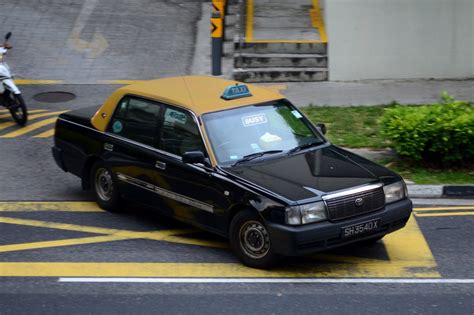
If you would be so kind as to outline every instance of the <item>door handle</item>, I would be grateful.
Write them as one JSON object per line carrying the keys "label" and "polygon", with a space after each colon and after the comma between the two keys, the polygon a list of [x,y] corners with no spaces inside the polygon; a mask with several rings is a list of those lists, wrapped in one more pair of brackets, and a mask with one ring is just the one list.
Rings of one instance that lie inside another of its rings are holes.
{"label": "door handle", "polygon": [[166,163],[160,161],[156,161],[155,166],[157,169],[164,170],[166,169]]}
{"label": "door handle", "polygon": [[104,149],[108,151],[111,151],[112,152],[114,148],[113,144],[105,143],[104,144]]}

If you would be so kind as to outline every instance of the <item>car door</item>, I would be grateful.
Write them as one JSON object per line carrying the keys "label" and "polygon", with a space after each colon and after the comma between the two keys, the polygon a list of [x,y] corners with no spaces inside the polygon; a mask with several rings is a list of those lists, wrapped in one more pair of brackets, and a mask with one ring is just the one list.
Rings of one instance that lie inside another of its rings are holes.
{"label": "car door", "polygon": [[156,168],[156,164],[159,154],[156,152],[157,134],[159,130],[159,118],[161,114],[161,104],[152,101],[129,95],[123,98],[119,103],[115,111],[107,129],[107,141],[104,145],[104,149],[106,161],[117,177],[121,194],[128,199],[148,204],[156,204],[159,200],[154,192],[154,183]]}
{"label": "car door", "polygon": [[217,216],[221,216],[230,205],[228,198],[225,193],[225,189],[218,175],[203,165],[191,165],[182,162],[181,156],[187,151],[202,151],[207,157],[207,154],[195,116],[190,111],[167,105],[163,105],[163,114],[162,114],[158,148],[165,153],[160,158],[163,167],[157,174],[156,181],[167,207],[180,219],[211,229],[217,229]]}

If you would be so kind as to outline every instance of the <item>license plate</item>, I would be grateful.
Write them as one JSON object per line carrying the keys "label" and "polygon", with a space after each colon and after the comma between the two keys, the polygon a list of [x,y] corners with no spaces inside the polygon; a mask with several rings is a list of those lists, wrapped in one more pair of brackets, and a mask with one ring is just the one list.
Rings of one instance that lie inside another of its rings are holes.
{"label": "license plate", "polygon": [[342,238],[346,238],[358,236],[364,234],[369,233],[372,231],[377,230],[380,226],[380,219],[377,219],[373,220],[357,224],[345,227],[342,228]]}

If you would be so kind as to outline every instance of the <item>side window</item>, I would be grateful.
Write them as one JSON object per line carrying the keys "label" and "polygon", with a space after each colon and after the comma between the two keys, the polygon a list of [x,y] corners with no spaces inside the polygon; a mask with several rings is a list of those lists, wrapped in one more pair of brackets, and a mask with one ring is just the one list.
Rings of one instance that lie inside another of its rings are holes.
{"label": "side window", "polygon": [[131,97],[126,97],[119,103],[110,123],[109,122],[108,131],[110,132],[138,142],[152,146],[156,144],[155,137],[157,131],[160,111],[160,105],[147,100]]}
{"label": "side window", "polygon": [[206,153],[198,127],[191,114],[185,111],[169,107],[165,107],[163,118],[163,124],[161,129],[160,142],[160,149],[181,156],[186,152],[193,151],[201,151]]}

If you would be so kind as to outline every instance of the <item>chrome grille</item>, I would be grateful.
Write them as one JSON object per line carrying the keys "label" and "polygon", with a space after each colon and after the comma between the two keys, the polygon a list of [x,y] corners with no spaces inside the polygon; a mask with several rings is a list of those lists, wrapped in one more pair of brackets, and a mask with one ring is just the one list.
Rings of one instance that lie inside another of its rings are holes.
{"label": "chrome grille", "polygon": [[[328,198],[325,200],[328,210],[329,220],[338,220],[381,209],[385,204],[385,195],[382,187],[370,190],[347,195],[335,198]],[[356,200],[360,202],[360,198],[363,200],[361,205],[356,205]]]}

